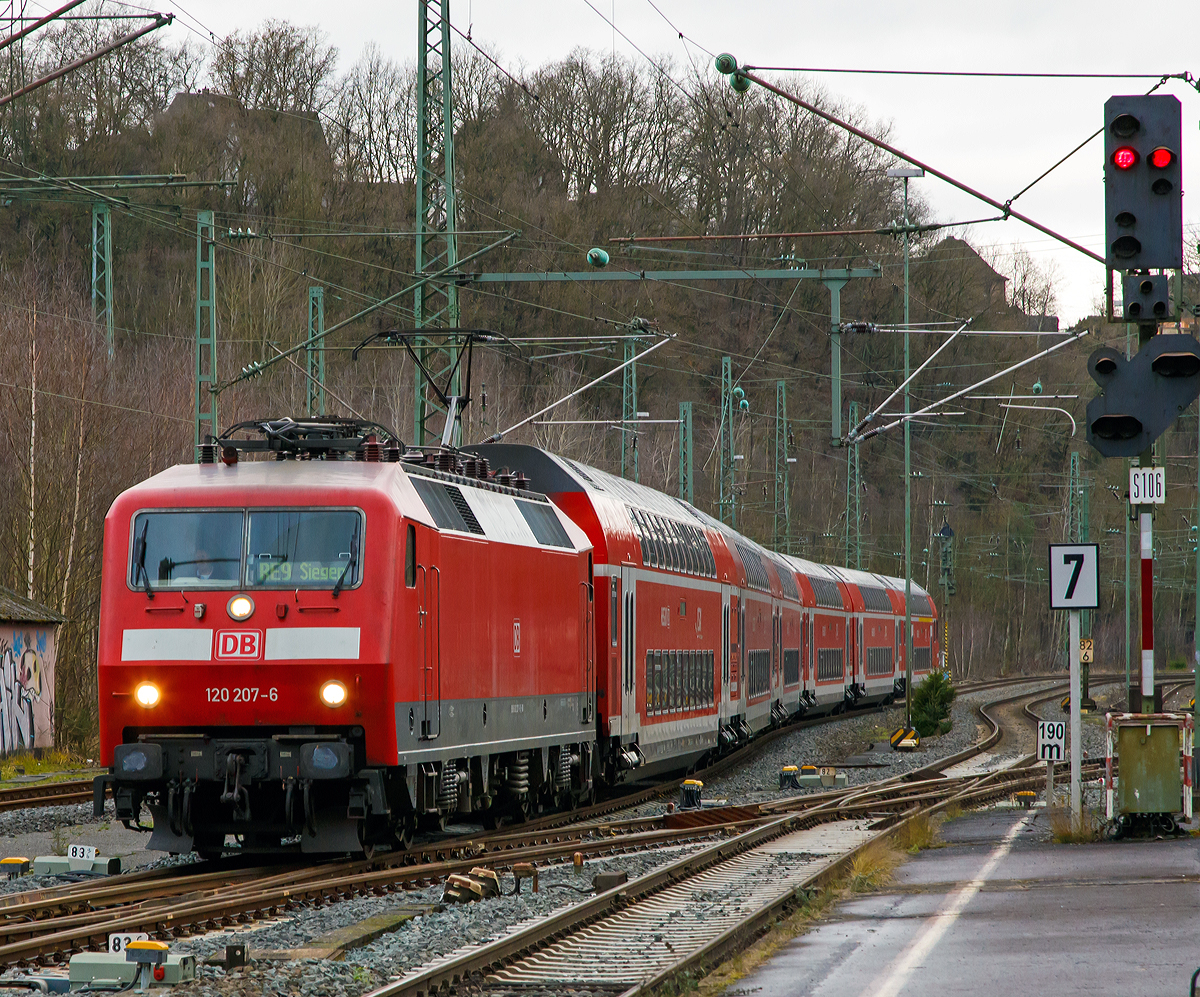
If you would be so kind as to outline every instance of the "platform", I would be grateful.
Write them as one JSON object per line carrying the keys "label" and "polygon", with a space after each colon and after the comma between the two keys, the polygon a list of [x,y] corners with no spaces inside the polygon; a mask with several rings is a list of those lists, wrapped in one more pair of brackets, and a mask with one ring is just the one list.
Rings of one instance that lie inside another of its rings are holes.
{"label": "platform", "polygon": [[897,997],[902,994],[972,995],[981,993],[1126,994],[1187,995],[1190,976],[1200,964],[1200,938],[1194,924],[1200,897],[1200,855],[1195,838],[1057,846],[1050,841],[1044,811],[1001,810],[970,814],[943,826],[945,846],[920,853],[899,867],[889,888],[880,894],[846,900],[809,933],[797,938],[727,992],[762,997]]}

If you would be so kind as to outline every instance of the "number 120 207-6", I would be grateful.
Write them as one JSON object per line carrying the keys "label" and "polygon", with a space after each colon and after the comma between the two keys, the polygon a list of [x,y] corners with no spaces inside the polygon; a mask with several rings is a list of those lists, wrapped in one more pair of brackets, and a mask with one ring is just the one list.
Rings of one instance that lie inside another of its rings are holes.
{"label": "number 120 207-6", "polygon": [[274,687],[264,690],[257,687],[207,687],[207,701],[211,703],[219,702],[250,703],[257,702],[260,698],[272,702],[278,702],[278,689]]}

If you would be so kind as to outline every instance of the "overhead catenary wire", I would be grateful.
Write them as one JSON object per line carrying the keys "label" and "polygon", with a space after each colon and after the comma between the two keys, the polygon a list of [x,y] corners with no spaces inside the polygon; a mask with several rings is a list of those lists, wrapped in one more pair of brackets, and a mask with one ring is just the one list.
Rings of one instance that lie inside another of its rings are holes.
{"label": "overhead catenary wire", "polygon": [[500,442],[504,437],[571,399],[577,396],[648,355],[667,343],[672,342],[675,338],[674,334],[665,334],[664,338],[641,353],[615,367],[583,386],[571,392],[554,402],[503,431],[499,431],[486,439],[484,443],[491,443]]}
{"label": "overhead catenary wire", "polygon": [[853,438],[863,426],[871,421],[906,387],[944,350],[970,325],[971,320],[966,320],[941,344],[882,402],[871,411],[849,431],[846,438]]}
{"label": "overhead catenary wire", "polygon": [[1178,78],[1190,83],[1192,76],[1189,72],[1173,73],[1096,73],[1017,71],[895,69],[873,68],[773,66],[769,65],[748,65],[741,68],[745,71],[756,71],[874,75],[953,77],[1052,79],[1149,79]]}
{"label": "overhead catenary wire", "polygon": [[836,116],[770,82],[764,78],[744,69],[737,69],[737,74],[758,84],[767,90],[799,106],[900,159],[913,165],[1043,233],[1103,265],[1106,263],[1105,258],[1042,224],[960,181],[949,174],[930,165]]}
{"label": "overhead catenary wire", "polygon": [[[1073,334],[1069,339],[1063,340],[1040,352],[1018,362],[985,379],[922,408],[908,416],[909,419],[924,415],[941,406],[1027,365],[1073,343],[1090,332],[1086,329]],[[857,444],[880,434],[903,423],[906,419],[900,418],[882,426],[870,430],[866,433],[855,437],[847,441]]]}

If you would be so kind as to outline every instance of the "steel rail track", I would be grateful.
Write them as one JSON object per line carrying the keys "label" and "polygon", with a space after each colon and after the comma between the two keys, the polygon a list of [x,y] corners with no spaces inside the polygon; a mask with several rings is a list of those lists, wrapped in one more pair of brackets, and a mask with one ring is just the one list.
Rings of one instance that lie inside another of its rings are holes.
{"label": "steel rail track", "polygon": [[[985,750],[1000,741],[1004,728],[988,709],[1031,696],[1026,693],[983,705],[979,711],[992,727],[991,733],[970,749],[921,769],[847,792],[814,794],[761,807],[765,812],[781,806],[809,806],[801,812],[785,813],[726,842],[719,843],[505,937],[446,960],[373,992],[369,997],[424,997],[448,986],[470,982],[486,990],[538,985],[582,987],[632,983],[631,995],[652,988],[705,959],[710,964],[757,933],[800,894],[834,878],[863,847],[892,833],[908,819],[954,803],[979,804],[1039,784],[1044,774],[1018,765],[979,775],[953,778],[938,775],[940,770]],[[845,829],[853,846],[817,869],[804,869],[799,881],[774,867],[768,877],[772,897],[753,889],[753,870],[767,870],[771,855],[789,847],[799,847],[797,835],[824,825]],[[740,901],[749,895],[758,906],[731,919],[705,914],[706,924],[685,922],[690,905],[710,887],[731,882],[740,875]],[[678,955],[645,942],[648,937],[661,940],[666,936],[651,929],[671,921],[670,933],[686,954]],[[612,969],[617,963],[624,965],[623,976]]]}
{"label": "steel rail track", "polygon": [[32,784],[0,789],[0,812],[51,806],[90,803],[93,798],[93,784],[91,779]]}

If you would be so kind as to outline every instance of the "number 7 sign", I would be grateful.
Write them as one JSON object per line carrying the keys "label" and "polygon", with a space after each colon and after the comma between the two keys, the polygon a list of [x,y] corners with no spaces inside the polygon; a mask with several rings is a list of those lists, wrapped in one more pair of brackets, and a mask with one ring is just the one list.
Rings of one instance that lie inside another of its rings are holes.
{"label": "number 7 sign", "polygon": [[1064,609],[1073,610],[1098,608],[1098,544],[1053,544],[1049,546],[1050,588],[1050,609]]}

